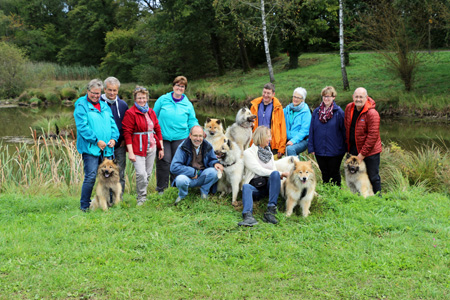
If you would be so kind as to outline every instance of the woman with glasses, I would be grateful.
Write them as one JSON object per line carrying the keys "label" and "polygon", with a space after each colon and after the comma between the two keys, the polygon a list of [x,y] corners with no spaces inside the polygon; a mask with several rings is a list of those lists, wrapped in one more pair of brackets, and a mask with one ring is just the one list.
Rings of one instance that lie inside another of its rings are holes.
{"label": "woman with glasses", "polygon": [[137,206],[142,206],[147,199],[147,188],[152,172],[156,155],[157,153],[160,161],[164,156],[163,144],[160,126],[155,113],[148,105],[149,94],[147,89],[143,87],[137,86],[133,93],[135,103],[131,108],[126,111],[122,125],[125,141],[127,148],[129,160],[133,163],[136,173]]}
{"label": "woman with glasses", "polygon": [[183,76],[177,76],[173,82],[173,91],[159,97],[154,106],[154,110],[160,123],[163,140],[164,158],[157,160],[156,167],[157,185],[156,189],[161,195],[169,184],[169,175],[172,182],[175,178],[170,175],[170,165],[173,157],[180,143],[189,136],[190,129],[194,126],[199,124],[192,104],[184,93],[187,86],[187,79]]}
{"label": "woman with glasses", "polygon": [[78,99],[75,104],[74,117],[77,130],[77,150],[82,156],[84,167],[84,182],[83,180],[80,202],[80,209],[85,212],[89,209],[92,191],[95,183],[98,166],[101,161],[102,157],[109,158],[113,156],[114,152],[114,147],[119,138],[119,131],[117,127],[111,110],[105,102],[99,101],[103,87],[102,81],[98,79],[94,79],[89,82],[86,95]]}
{"label": "woman with glasses", "polygon": [[294,90],[291,103],[283,109],[285,118],[287,138],[286,149],[286,156],[295,156],[306,150],[308,142],[309,127],[311,120],[311,112],[305,101],[306,99],[307,92],[303,87],[299,87]]}
{"label": "woman with glasses", "polygon": [[344,155],[346,151],[345,140],[344,112],[334,101],[337,94],[335,90],[332,86],[327,86],[321,91],[322,100],[321,104],[313,111],[311,124],[309,133],[308,152],[315,156],[322,174],[322,179],[324,183],[331,182],[339,186],[341,185],[340,166]]}

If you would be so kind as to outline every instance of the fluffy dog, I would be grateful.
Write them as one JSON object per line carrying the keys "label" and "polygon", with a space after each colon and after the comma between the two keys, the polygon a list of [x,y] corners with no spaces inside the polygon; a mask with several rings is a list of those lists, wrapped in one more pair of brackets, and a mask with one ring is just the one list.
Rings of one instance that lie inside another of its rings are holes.
{"label": "fluffy dog", "polygon": [[219,150],[222,145],[224,142],[225,136],[222,121],[219,119],[210,118],[208,117],[205,122],[204,127],[206,137],[205,139],[213,145],[214,151]]}
{"label": "fluffy dog", "polygon": [[286,200],[286,218],[292,215],[293,210],[297,204],[301,205],[303,217],[307,217],[310,213],[309,209],[315,194],[316,183],[315,176],[311,161],[304,162],[302,161],[295,161],[292,159],[293,166],[286,180],[283,181],[281,187],[281,194]]}
{"label": "fluffy dog", "polygon": [[346,159],[344,163],[345,176],[347,185],[353,193],[358,193],[365,198],[374,195],[373,190],[371,183],[367,174],[365,162],[363,160],[361,161],[358,160],[357,156],[347,154]]}
{"label": "fluffy dog", "polygon": [[[104,211],[108,210],[108,206],[117,205],[120,201],[120,196],[122,191],[122,187],[119,180],[119,168],[114,161],[109,159],[105,158],[98,168],[97,176],[97,180],[96,195],[90,205],[90,209],[94,210],[99,207]],[[110,191],[112,191],[113,200],[111,205],[109,203],[110,195],[111,197]]]}
{"label": "fluffy dog", "polygon": [[217,157],[219,161],[224,167],[224,176],[220,179],[218,183],[218,191],[229,194],[231,187],[232,197],[232,205],[237,207],[237,198],[240,188],[243,177],[244,169],[244,163],[242,157],[242,152],[238,145],[234,142],[229,139],[224,139],[222,145],[219,150],[215,151]]}
{"label": "fluffy dog", "polygon": [[251,113],[251,112],[248,108],[244,107],[239,110],[236,116],[235,123],[228,127],[225,134],[227,138],[235,142],[240,148],[243,151],[248,148],[252,137],[252,129],[253,123],[257,117]]}
{"label": "fluffy dog", "polygon": [[276,168],[280,173],[285,172],[290,172],[294,166],[295,164],[295,162],[300,161],[297,156],[286,156],[282,158],[275,161]]}

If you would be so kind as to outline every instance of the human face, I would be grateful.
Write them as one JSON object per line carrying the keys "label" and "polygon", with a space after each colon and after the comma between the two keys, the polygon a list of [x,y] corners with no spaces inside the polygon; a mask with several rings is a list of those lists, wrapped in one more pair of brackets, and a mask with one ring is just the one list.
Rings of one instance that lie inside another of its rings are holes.
{"label": "human face", "polygon": [[105,90],[104,89],[106,97],[110,100],[115,100],[118,94],[119,88],[117,85],[107,84]]}
{"label": "human face", "polygon": [[173,90],[176,98],[180,98],[184,92],[186,87],[185,86],[185,85],[181,83],[177,83],[173,86]]}
{"label": "human face", "polygon": [[266,105],[272,102],[272,100],[275,94],[271,89],[263,89],[263,91],[262,95],[264,104]]}
{"label": "human face", "polygon": [[200,127],[194,127],[192,131],[193,132],[189,134],[189,139],[190,137],[191,141],[195,148],[197,148],[201,145],[203,141],[204,135],[203,129]]}
{"label": "human face", "polygon": [[140,106],[145,106],[146,102],[147,104],[148,99],[146,94],[144,93],[137,92],[135,98],[135,102]]}
{"label": "human face", "polygon": [[270,142],[271,142],[272,138],[270,131],[268,131],[268,136],[266,141],[264,141],[266,142],[262,144],[261,147],[264,148],[268,146],[269,146]]}
{"label": "human face", "polygon": [[327,109],[331,104],[332,104],[335,98],[336,97],[329,95],[331,94],[326,94],[328,95],[324,95],[323,94],[322,99]]}
{"label": "human face", "polygon": [[101,95],[101,89],[99,88],[93,88],[90,90],[88,89],[87,91],[89,99],[94,103],[98,103],[99,100]]}
{"label": "human face", "polygon": [[353,95],[353,101],[358,111],[362,109],[367,101],[368,97],[367,92],[364,88],[360,88],[356,89]]}
{"label": "human face", "polygon": [[304,99],[302,95],[298,93],[294,93],[292,100],[292,102],[294,106],[298,106],[300,104],[304,101]]}

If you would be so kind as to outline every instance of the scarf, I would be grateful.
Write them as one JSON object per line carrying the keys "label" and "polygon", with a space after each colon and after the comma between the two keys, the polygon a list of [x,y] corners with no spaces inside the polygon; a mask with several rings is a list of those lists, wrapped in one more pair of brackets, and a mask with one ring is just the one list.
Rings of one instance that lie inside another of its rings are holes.
{"label": "scarf", "polygon": [[144,106],[142,106],[138,105],[135,101],[135,105],[137,109],[141,112],[145,114],[146,113],[149,111],[149,107],[147,102]]}
{"label": "scarf", "polygon": [[326,109],[324,102],[322,101],[319,108],[319,118],[320,122],[325,123],[333,117],[334,100],[333,103],[327,108]]}
{"label": "scarf", "polygon": [[258,148],[258,156],[261,161],[266,164],[270,161],[272,157],[272,153],[270,148],[271,147],[267,146],[264,148],[257,146]]}
{"label": "scarf", "polygon": [[116,100],[118,100],[118,96],[116,96],[116,99],[112,100],[108,99],[105,94],[102,94],[101,96],[101,100],[102,100],[108,103],[110,106],[115,105],[117,109],[117,113],[119,118],[121,117],[120,114],[119,106],[119,102]]}
{"label": "scarf", "polygon": [[299,106],[294,106],[293,102],[292,104],[291,102],[289,105],[290,110],[294,112],[298,112],[302,110],[305,104],[304,100],[303,102],[298,105]]}

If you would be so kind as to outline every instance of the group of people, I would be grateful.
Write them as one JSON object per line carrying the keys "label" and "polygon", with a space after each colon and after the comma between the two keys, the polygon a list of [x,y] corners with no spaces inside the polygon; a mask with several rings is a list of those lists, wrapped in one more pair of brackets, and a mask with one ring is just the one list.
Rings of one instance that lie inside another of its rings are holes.
{"label": "group of people", "polygon": [[[133,92],[134,104],[131,108],[117,95],[121,84],[117,78],[109,77],[102,83],[98,78],[89,82],[86,95],[76,100],[74,115],[77,128],[77,149],[82,155],[85,175],[81,191],[80,208],[85,212],[89,207],[92,190],[95,183],[97,168],[103,158],[115,158],[120,168],[120,180],[123,190],[125,186],[124,173],[126,165],[126,152],[136,171],[137,206],[146,202],[148,184],[156,158],[156,190],[161,195],[169,185],[169,180],[179,191],[175,205],[187,196],[189,187],[200,187],[201,197],[206,199],[211,191],[215,193],[215,184],[218,180],[218,173],[224,170],[216,157],[212,145],[204,139],[204,130],[199,124],[192,104],[184,93],[187,86],[187,78],[179,75],[173,82],[173,91],[159,97],[153,109],[148,106],[149,94],[146,88],[138,86]],[[294,90],[291,103],[284,108],[275,95],[275,87],[271,82],[263,86],[262,96],[251,101],[251,111],[256,117],[253,130],[253,145],[244,151],[245,174],[242,192],[243,206],[243,220],[239,225],[252,226],[257,223],[252,214],[253,200],[269,196],[268,208],[262,220],[274,224],[279,223],[275,217],[278,196],[280,191],[280,181],[289,173],[276,171],[274,153],[280,159],[283,155],[296,156],[306,150],[315,155],[325,183],[341,185],[340,166],[345,152],[355,155],[366,163],[367,171],[375,193],[381,194],[379,170],[381,143],[379,131],[380,119],[374,100],[370,98],[364,88],[357,88],[353,95],[353,102],[349,103],[344,112],[335,102],[336,90],[329,85],[322,90],[322,102],[312,113],[306,102],[307,91],[300,86]]]}

